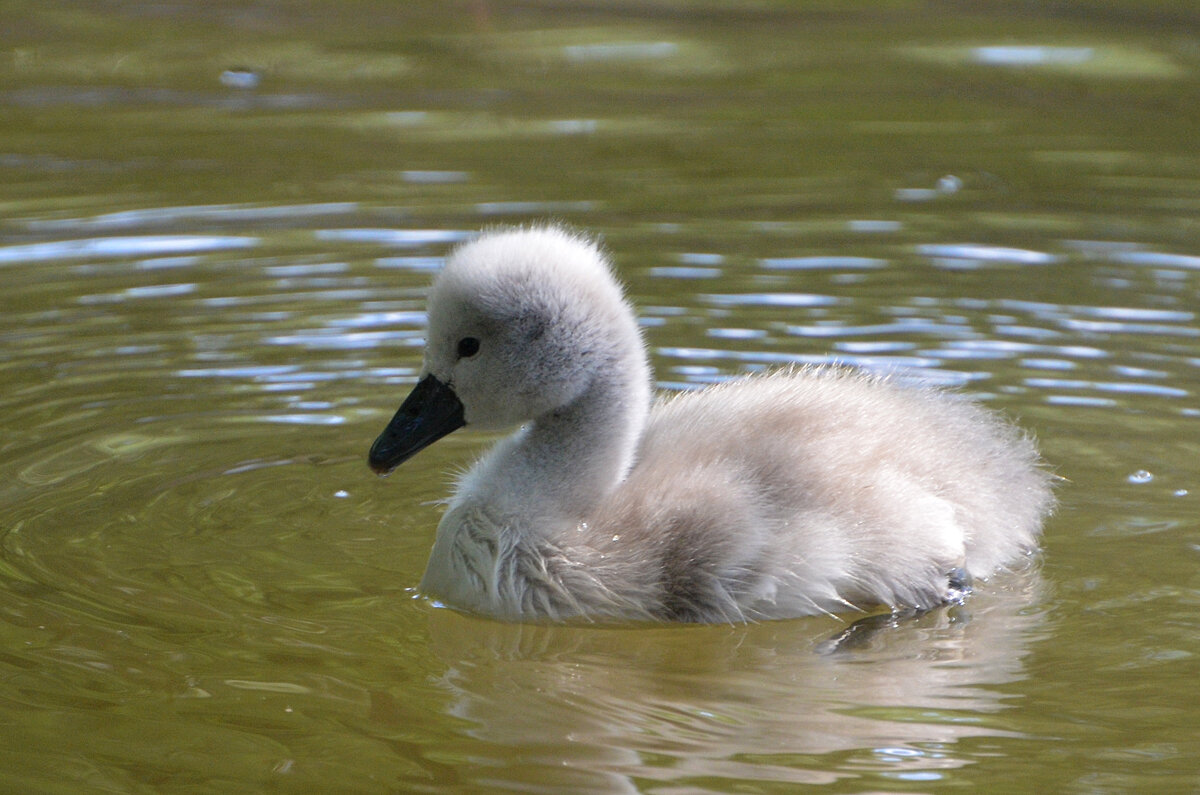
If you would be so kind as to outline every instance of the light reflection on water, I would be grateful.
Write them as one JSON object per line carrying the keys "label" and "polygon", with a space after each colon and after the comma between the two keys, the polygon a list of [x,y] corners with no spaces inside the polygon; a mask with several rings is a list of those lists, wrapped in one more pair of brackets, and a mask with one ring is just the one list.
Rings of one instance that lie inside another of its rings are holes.
{"label": "light reflection on water", "polygon": [[[1160,296],[1163,307],[1079,305],[1001,297],[995,298],[896,296],[905,303],[863,305],[853,291],[871,292],[872,273],[894,285],[897,261],[836,255],[759,259],[757,273],[798,272],[767,291],[724,292],[688,291],[690,307],[646,306],[643,319],[653,346],[656,327],[701,321],[705,338],[727,342],[726,348],[691,345],[654,345],[669,386],[693,371],[675,361],[724,363],[731,375],[741,368],[837,360],[877,369],[927,371],[928,379],[961,384],[993,376],[978,366],[1005,360],[1034,373],[1009,382],[1041,393],[1048,404],[1115,405],[1114,394],[1183,399],[1195,398],[1186,373],[1195,368],[1194,359],[1150,350],[1174,338],[1189,340],[1200,336],[1194,311],[1183,308],[1180,296]],[[211,258],[219,252],[271,245],[270,239],[246,236],[148,235],[126,234],[119,237],[27,244],[0,249],[10,267],[65,264],[82,257],[97,260],[89,266],[70,265],[73,273],[104,276],[104,282],[140,280],[139,273],[187,273],[198,280],[123,285],[109,291],[79,294],[80,305],[104,306],[134,301],[170,301],[195,296],[212,326],[225,327],[229,340],[256,336],[258,344],[316,352],[418,349],[422,342],[424,273],[437,268],[441,255],[375,258],[378,273],[363,269],[360,257],[287,263],[275,258],[238,264]],[[439,250],[469,235],[460,230],[348,228],[311,230],[316,241]],[[1061,256],[1005,248],[922,243],[910,250],[919,257],[970,259],[975,267],[1061,264]],[[246,365],[177,369],[182,377],[253,378],[274,388],[281,373],[297,388],[332,378],[357,378],[377,370],[293,374],[298,365]],[[698,287],[711,279],[758,277],[743,266],[726,264],[727,253],[669,255],[680,262],[706,264],[645,269],[647,277],[682,284],[699,276]],[[311,305],[314,300],[344,306],[370,302],[373,308],[327,314],[319,327],[296,325],[301,319],[286,311],[225,320],[221,315],[246,305],[269,303]],[[213,295],[213,275],[233,265],[256,273],[265,289],[246,295]],[[851,290],[841,285],[831,294],[789,291],[815,273],[829,285],[837,272],[867,270]],[[387,293],[385,273],[395,270],[413,273],[409,295],[397,309],[378,300]],[[168,210],[121,213],[122,231],[137,233],[136,218],[153,227],[164,218],[197,217],[195,207],[178,213]],[[1083,240],[1070,243],[1093,259],[1108,249],[1111,267],[1146,264],[1123,259],[1132,244],[1106,248]],[[96,338],[97,348],[129,355],[161,352],[162,345],[105,344]],[[1146,346],[1132,341],[1140,337],[1153,341],[1149,350],[1133,351],[1101,368],[1095,365],[1122,350]],[[75,230],[60,221],[52,227],[55,233],[95,229],[97,218],[81,218]],[[247,208],[247,222],[275,215],[264,207]],[[235,221],[232,208],[220,208],[223,222]],[[172,258],[121,259],[171,252]],[[706,369],[695,381],[709,383],[714,375]],[[1082,343],[1106,339],[1108,348]],[[871,315],[887,318],[879,322],[860,322]],[[1070,377],[1048,375],[1045,371],[1071,372]],[[796,347],[788,338],[814,341]],[[414,364],[394,372],[413,374]],[[191,329],[205,340],[205,327]]]}
{"label": "light reflection on water", "polygon": [[0,248],[0,264],[58,260],[76,258],[100,258],[127,257],[209,251],[234,248],[248,248],[257,245],[258,239],[252,238],[178,236],[129,236],[61,241],[12,246]]}
{"label": "light reflection on water", "polygon": [[[443,610],[433,617],[434,650],[447,666],[439,681],[447,693],[451,714],[471,724],[473,736],[503,748],[552,747],[558,727],[569,721],[574,741],[595,749],[565,774],[562,785],[629,792],[628,777],[670,781],[684,775],[732,784],[763,775],[763,765],[773,780],[795,784],[829,783],[856,773],[792,767],[790,762],[803,755],[852,754],[857,764],[872,765],[877,753],[897,775],[923,775],[935,781],[967,761],[946,749],[963,738],[1016,736],[1001,716],[1009,697],[998,687],[1023,678],[1022,663],[1045,615],[1028,607],[1039,584],[1033,576],[999,597],[981,600],[969,610],[928,616],[906,637],[883,634],[857,651],[875,661],[869,665],[841,665],[838,658],[813,651],[830,633],[827,618],[795,622],[786,630],[771,624],[740,628],[695,628],[678,632],[648,629],[624,634],[617,649],[605,630],[501,625],[468,619]],[[676,761],[665,769],[646,768],[643,759],[661,754]],[[496,780],[509,782],[530,772],[496,770]],[[555,764],[550,757],[534,761],[539,775]],[[526,706],[513,713],[513,702]]]}

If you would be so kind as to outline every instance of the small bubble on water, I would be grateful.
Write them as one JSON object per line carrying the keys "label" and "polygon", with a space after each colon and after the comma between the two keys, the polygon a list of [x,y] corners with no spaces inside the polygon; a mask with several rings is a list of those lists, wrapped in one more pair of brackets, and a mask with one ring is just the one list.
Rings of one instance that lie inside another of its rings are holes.
{"label": "small bubble on water", "polygon": [[1154,478],[1152,473],[1143,469],[1130,474],[1127,479],[1129,483],[1139,484],[1151,482]]}
{"label": "small bubble on water", "polygon": [[1189,490],[1185,488],[1181,488],[1173,491],[1173,496],[1179,497],[1183,497],[1188,496]]}
{"label": "small bubble on water", "polygon": [[337,490],[333,496],[337,498],[346,498],[350,496],[348,491],[344,490]]}

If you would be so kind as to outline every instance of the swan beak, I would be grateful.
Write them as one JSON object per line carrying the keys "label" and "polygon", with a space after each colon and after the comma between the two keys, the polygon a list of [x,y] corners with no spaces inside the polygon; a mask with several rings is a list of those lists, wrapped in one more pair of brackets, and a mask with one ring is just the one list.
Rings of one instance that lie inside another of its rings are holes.
{"label": "swan beak", "polygon": [[369,467],[378,474],[384,475],[432,443],[465,425],[464,408],[452,388],[431,375],[426,375],[417,384],[384,430],[373,443],[368,456]]}

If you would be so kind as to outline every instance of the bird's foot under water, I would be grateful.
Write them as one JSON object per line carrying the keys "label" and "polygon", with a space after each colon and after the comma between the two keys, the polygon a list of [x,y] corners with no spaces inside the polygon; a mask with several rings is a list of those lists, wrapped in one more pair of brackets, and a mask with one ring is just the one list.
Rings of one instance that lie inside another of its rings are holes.
{"label": "bird's foot under water", "polygon": [[[972,590],[972,578],[965,569],[957,568],[948,573],[947,590],[943,602],[932,607],[896,607],[890,613],[870,615],[855,621],[817,646],[816,652],[823,655],[847,653],[864,648],[886,630],[898,628],[902,625],[922,617],[936,610],[961,607]],[[951,616],[952,620],[962,620],[962,616]]]}
{"label": "bird's foot under water", "polygon": [[945,600],[947,604],[963,604],[973,589],[971,574],[962,568],[957,568],[948,573],[948,585]]}

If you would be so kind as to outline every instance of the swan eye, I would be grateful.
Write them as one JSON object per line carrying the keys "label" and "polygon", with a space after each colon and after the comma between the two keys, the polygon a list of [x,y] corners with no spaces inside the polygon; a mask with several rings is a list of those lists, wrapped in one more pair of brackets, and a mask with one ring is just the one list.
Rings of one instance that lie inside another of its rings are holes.
{"label": "swan eye", "polygon": [[458,342],[457,351],[459,358],[469,358],[475,355],[480,350],[480,342],[477,338],[471,337],[465,337]]}

